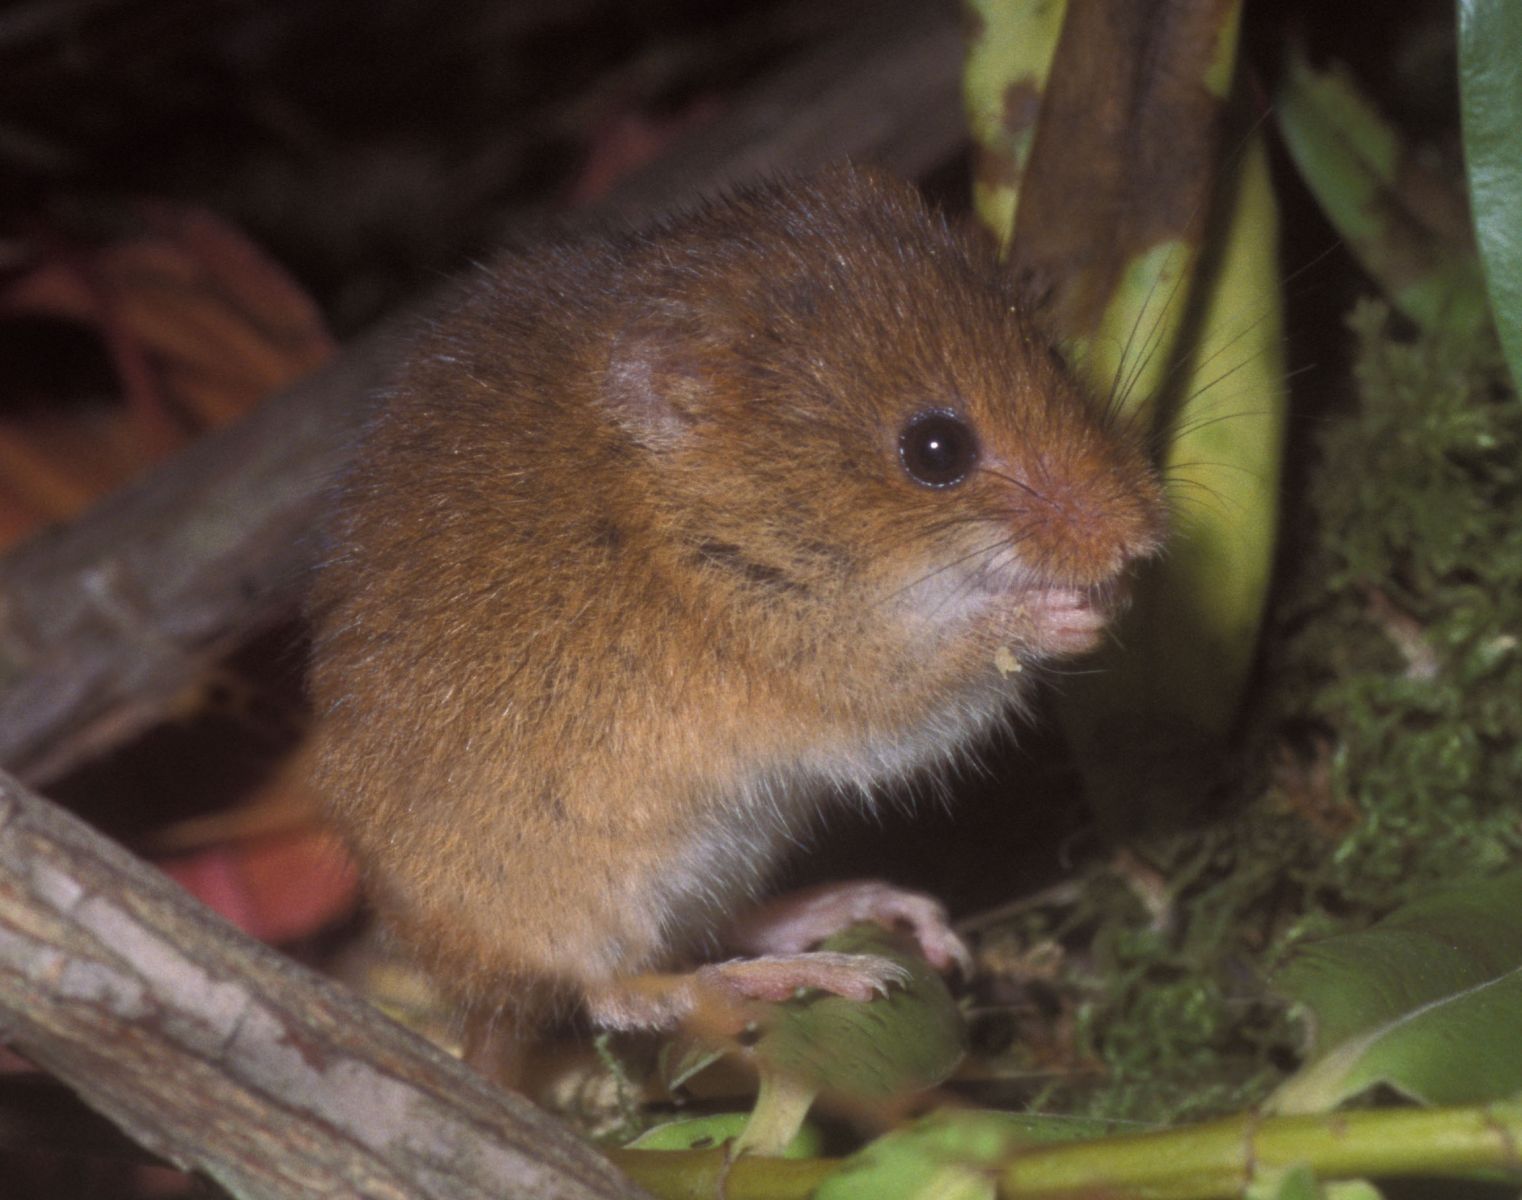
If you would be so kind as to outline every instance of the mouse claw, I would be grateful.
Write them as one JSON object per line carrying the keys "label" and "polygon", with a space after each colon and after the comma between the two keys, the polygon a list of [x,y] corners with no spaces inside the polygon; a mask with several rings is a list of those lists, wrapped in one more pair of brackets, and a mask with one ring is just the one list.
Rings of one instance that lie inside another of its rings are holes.
{"label": "mouse claw", "polygon": [[751,912],[733,926],[728,941],[737,948],[756,955],[795,954],[856,923],[871,921],[888,928],[907,927],[913,934],[923,955],[936,969],[945,972],[955,968],[966,978],[972,977],[973,959],[966,945],[952,929],[945,908],[933,898],[880,881],[864,880],[824,885],[783,895]]}
{"label": "mouse claw", "polygon": [[910,983],[911,973],[899,963],[877,955],[818,951],[737,959],[704,966],[691,973],[671,975],[649,974],[614,979],[587,991],[583,999],[588,1016],[599,1028],[626,1031],[665,1031],[694,1019],[709,1027],[734,1032],[748,1019],[743,1007],[746,1001],[780,1002],[792,999],[800,990],[817,990],[864,1003]]}
{"label": "mouse claw", "polygon": [[817,951],[806,953],[766,956],[733,960],[700,968],[696,974],[700,986],[719,987],[739,998],[775,1002],[791,999],[799,990],[811,989],[822,991],[863,1003],[887,994],[891,988],[908,986],[911,973],[901,965],[881,956]]}

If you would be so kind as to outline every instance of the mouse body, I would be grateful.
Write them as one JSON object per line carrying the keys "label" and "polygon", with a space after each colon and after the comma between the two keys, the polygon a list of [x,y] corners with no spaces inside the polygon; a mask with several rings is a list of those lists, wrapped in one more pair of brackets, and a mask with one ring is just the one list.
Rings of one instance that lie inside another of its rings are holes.
{"label": "mouse body", "polygon": [[[807,180],[761,186],[642,231],[591,236],[508,254],[483,268],[420,334],[364,438],[338,500],[330,553],[313,590],[319,785],[386,921],[441,982],[478,1008],[529,991],[580,1000],[605,1024],[657,1024],[678,1016],[687,999],[641,1000],[636,980],[711,948],[726,922],[756,900],[781,857],[808,837],[822,810],[942,766],[1021,704],[1040,663],[1093,647],[1117,601],[1128,566],[1157,549],[1165,529],[1161,488],[1142,448],[1111,429],[1062,366],[991,251],[934,215],[908,184],[846,166]],[[783,953],[773,982],[831,985]],[[739,970],[742,991],[767,992]]]}

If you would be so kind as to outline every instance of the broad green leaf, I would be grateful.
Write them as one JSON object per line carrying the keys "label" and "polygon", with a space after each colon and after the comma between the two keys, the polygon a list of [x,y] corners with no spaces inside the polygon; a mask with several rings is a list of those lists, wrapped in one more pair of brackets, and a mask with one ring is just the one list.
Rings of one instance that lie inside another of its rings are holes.
{"label": "broad green leaf", "polygon": [[1094,394],[1114,394],[1121,415],[1142,412],[1150,422],[1157,414],[1153,408],[1171,372],[1176,371],[1177,337],[1188,311],[1200,248],[1197,232],[1189,238],[1172,238],[1160,242],[1131,259],[1118,274],[1098,328],[1092,337],[1075,340],[1066,349]]}
{"label": "broad green leaf", "polygon": [[1380,1083],[1428,1104],[1460,1104],[1522,1095],[1522,872],[1511,873],[1443,892],[1403,908],[1369,930],[1306,945],[1297,952],[1275,978],[1276,988],[1303,1006],[1312,1030],[1312,1050],[1308,1064],[1276,1093],[1272,1106],[1285,1113],[1325,1110]]}
{"label": "broad green leaf", "polygon": [[[1241,3],[1173,6],[1164,17],[1147,6],[1111,0],[1064,7],[1060,35],[1055,37],[1055,5],[1037,0],[978,0],[966,87],[978,137],[994,120],[1017,125],[1024,140],[1004,153],[998,179],[1000,204],[979,202],[979,215],[1007,250],[1012,271],[1042,288],[1041,318],[1049,333],[1093,369],[1084,372],[1104,395],[1113,379],[1105,351],[1128,345],[1139,314],[1145,313],[1148,353],[1131,359],[1138,381],[1114,397],[1126,409],[1149,411],[1189,305],[1193,264],[1210,217],[1220,157],[1226,95],[1234,75]],[[1002,33],[1013,28],[1023,36],[1002,38],[1019,52],[997,56],[996,71],[987,68]],[[1094,96],[1127,97],[1127,103],[1094,105]],[[1169,170],[1138,169],[1138,164],[1166,162]],[[1017,210],[1010,181],[1020,185]]]}
{"label": "broad green leaf", "polygon": [[977,153],[973,185],[974,204],[981,219],[1005,246],[1012,235],[1021,179],[1030,155],[1048,72],[1066,9],[1066,0],[963,0],[969,23],[968,55],[963,80],[963,96]]}
{"label": "broad green leaf", "polygon": [[925,1089],[947,1078],[963,1054],[961,1015],[941,978],[917,952],[906,951],[895,937],[876,925],[861,925],[828,939],[821,948],[844,953],[881,955],[900,964],[910,973],[909,983],[865,1004],[835,996],[816,996],[775,1006],[750,1054],[759,1067],[805,1080],[833,1093],[860,1099],[885,1099]]}
{"label": "broad green leaf", "polygon": [[1277,532],[1279,469],[1287,406],[1277,265],[1277,213],[1262,135],[1254,135],[1242,154],[1212,273],[1195,285],[1203,288],[1196,352],[1190,357],[1184,404],[1176,415],[1164,465],[1174,509],[1174,529],[1166,556],[1143,571],[1115,640],[1096,660],[1097,669],[1065,680],[1061,711],[1092,797],[1110,819],[1197,794],[1233,721],[1255,649]]}
{"label": "broad green leaf", "polygon": [[[1122,414],[1145,413],[1149,423],[1167,415],[1154,410],[1177,363],[1178,340],[1190,310],[1202,240],[1209,230],[1210,188],[1219,169],[1212,124],[1203,111],[1193,111],[1196,129],[1162,131],[1155,121],[1139,120],[1134,134],[1142,139],[1141,152],[1164,138],[1181,138],[1182,157],[1202,178],[1199,190],[1191,194],[1182,170],[1152,181],[1152,191],[1137,186],[1127,200],[1151,218],[1095,234],[1114,236],[1129,257],[1114,274],[1097,327],[1077,332],[1069,347],[1090,385],[1101,392],[1111,391]],[[1156,27],[1174,32],[1136,50],[1144,58],[1165,53],[1179,85],[1196,75],[1206,91],[1224,106],[1234,79],[1242,9],[1238,1],[1196,8],[1206,19],[1203,28],[1187,20],[1158,22]],[[1266,213],[1259,205],[1252,218],[1255,234],[1275,236],[1277,220],[1271,203]],[[1255,310],[1277,282],[1272,275],[1253,279]],[[1179,113],[1177,102],[1155,94],[1148,97],[1159,113]],[[1171,230],[1161,215],[1174,207],[1189,214],[1180,225],[1175,216]],[[1215,26],[1208,53],[1194,38]],[[1182,395],[1194,396],[1198,377],[1190,379]],[[1237,236],[1242,217],[1233,217],[1228,236]],[[1145,239],[1127,242],[1142,227],[1149,232]],[[1195,344],[1211,345],[1202,333]]]}
{"label": "broad green leaf", "polygon": [[[996,200],[979,193],[979,215],[1008,251],[1012,269],[1047,288],[1041,315],[1087,386],[1129,428],[1147,431],[1168,453],[1163,466],[1176,516],[1167,559],[1151,565],[1115,642],[1125,646],[1069,679],[1063,711],[1090,798],[1109,821],[1154,807],[1158,796],[1196,795],[1209,782],[1254,654],[1277,524],[1277,487],[1286,399],[1279,306],[1276,212],[1261,135],[1223,157],[1222,138],[1237,59],[1241,4],[1178,6],[1163,18],[1146,7],[1114,2],[1066,6],[1060,38],[1047,23],[1058,9],[1034,0],[976,0],[966,90],[981,144],[1002,133],[1004,173],[1022,187],[1000,187]],[[1040,97],[1039,129],[1033,139],[1022,115],[1017,142],[999,122]],[[1094,107],[1094,95],[1127,95],[1128,105]],[[1137,162],[1169,162],[1169,171],[1138,171]]]}
{"label": "broad green leaf", "polygon": [[1464,146],[1472,217],[1483,264],[1492,311],[1514,382],[1522,384],[1522,65],[1518,59],[1522,41],[1522,7],[1513,0],[1459,0],[1459,58]]}
{"label": "broad green leaf", "polygon": [[667,1076],[689,1077],[719,1053],[739,1055],[753,1063],[761,1080],[757,1103],[737,1144],[741,1150],[774,1155],[795,1136],[819,1092],[858,1103],[879,1104],[914,1094],[947,1078],[963,1054],[961,1014],[942,980],[917,951],[906,949],[900,938],[875,924],[863,924],[827,939],[820,948],[841,953],[878,955],[900,964],[908,973],[908,983],[866,1003],[816,993],[776,1005],[758,1006],[756,1023],[738,1038],[704,1038],[695,1031],[664,1062]]}

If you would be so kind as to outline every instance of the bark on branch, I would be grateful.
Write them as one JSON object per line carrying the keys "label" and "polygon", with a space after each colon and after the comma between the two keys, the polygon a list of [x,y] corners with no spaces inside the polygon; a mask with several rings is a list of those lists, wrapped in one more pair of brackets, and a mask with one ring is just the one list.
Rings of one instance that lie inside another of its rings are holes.
{"label": "bark on branch", "polygon": [[0,1037],[58,1077],[147,1148],[216,1180],[235,1196],[308,1200],[313,1196],[500,1198],[522,1194],[561,1200],[641,1196],[611,1165],[527,1101],[498,1089],[354,996],[237,932],[152,868],[7,776],[0,775]]}

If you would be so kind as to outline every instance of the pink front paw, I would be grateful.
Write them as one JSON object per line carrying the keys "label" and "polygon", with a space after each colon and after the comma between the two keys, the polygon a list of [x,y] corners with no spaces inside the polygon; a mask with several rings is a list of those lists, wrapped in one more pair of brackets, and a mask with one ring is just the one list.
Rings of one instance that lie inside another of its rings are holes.
{"label": "pink front paw", "polygon": [[815,951],[740,959],[702,967],[696,974],[700,985],[721,988],[745,999],[779,1002],[789,999],[801,989],[819,990],[864,1003],[887,993],[891,987],[908,985],[910,974],[904,967],[880,956]]}
{"label": "pink front paw", "polygon": [[737,949],[756,955],[795,955],[851,925],[869,920],[888,928],[906,926],[912,931],[926,960],[942,972],[956,966],[964,976],[971,976],[972,962],[970,952],[950,927],[944,907],[930,897],[879,881],[866,880],[824,885],[783,895],[751,912],[732,927],[727,941]]}
{"label": "pink front paw", "polygon": [[783,1002],[804,989],[818,990],[864,1003],[910,983],[910,972],[898,963],[876,955],[827,952],[810,952],[739,959],[704,966],[691,973],[670,975],[646,974],[610,980],[588,990],[583,1000],[588,1014],[600,1028],[616,1030],[669,1030],[693,1018],[716,1029],[737,1031],[749,1018],[744,1001]]}

